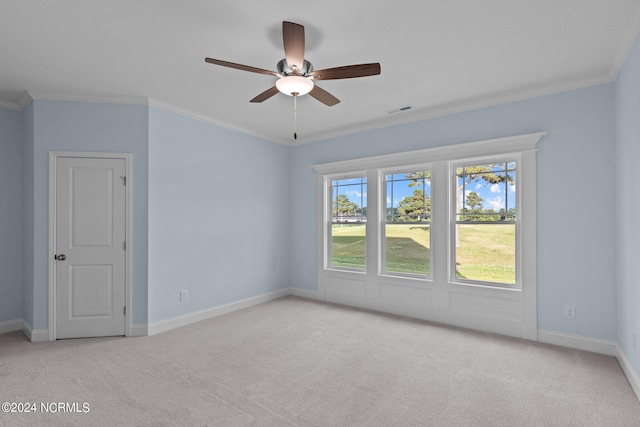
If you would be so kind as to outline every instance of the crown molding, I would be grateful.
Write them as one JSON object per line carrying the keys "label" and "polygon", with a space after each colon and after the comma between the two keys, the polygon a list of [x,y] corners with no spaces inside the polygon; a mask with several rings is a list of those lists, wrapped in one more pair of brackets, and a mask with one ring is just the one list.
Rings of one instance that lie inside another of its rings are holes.
{"label": "crown molding", "polygon": [[84,95],[69,95],[53,93],[49,93],[31,92],[27,91],[27,95],[33,100],[59,101],[68,102],[78,102],[101,103],[136,105],[148,105],[149,101],[148,97],[135,96],[103,95],[98,96]]}
{"label": "crown molding", "polygon": [[33,98],[29,91],[24,91],[23,96],[18,100],[17,105],[19,106],[20,110],[24,110],[33,100]]}
{"label": "crown molding", "polygon": [[360,123],[310,135],[297,145],[338,138],[354,134],[436,118],[514,102],[546,96],[613,82],[615,80],[608,74],[602,76],[575,81],[568,81],[551,84],[543,84],[518,90],[490,94],[485,96],[437,106],[412,110],[406,113]]}
{"label": "crown molding", "polygon": [[0,107],[8,108],[13,110],[22,111],[33,101],[33,97],[31,95],[28,91],[24,91],[23,95],[16,101],[12,101],[4,100],[0,99]]}
{"label": "crown molding", "polygon": [[252,131],[248,129],[217,120],[213,118],[205,116],[166,102],[151,98],[149,98],[148,105],[151,107],[158,108],[170,112],[201,121],[219,127],[231,130],[264,140],[285,145],[290,145],[289,143],[262,133]]}
{"label": "crown molding", "polygon": [[4,100],[0,100],[0,108],[4,108],[19,111],[23,110],[22,109],[19,105],[18,103]]}
{"label": "crown molding", "polygon": [[8,108],[19,110],[24,110],[29,104],[35,100],[59,101],[68,102],[84,102],[107,103],[135,105],[148,105],[148,98],[144,97],[105,96],[87,96],[67,95],[51,93],[25,91],[18,101],[10,101],[0,100],[0,106],[4,106]]}
{"label": "crown molding", "polygon": [[0,99],[0,107],[2,107],[14,110],[21,111],[23,110],[31,103],[33,99],[29,92],[25,90],[22,95],[17,101],[13,101],[5,100]]}

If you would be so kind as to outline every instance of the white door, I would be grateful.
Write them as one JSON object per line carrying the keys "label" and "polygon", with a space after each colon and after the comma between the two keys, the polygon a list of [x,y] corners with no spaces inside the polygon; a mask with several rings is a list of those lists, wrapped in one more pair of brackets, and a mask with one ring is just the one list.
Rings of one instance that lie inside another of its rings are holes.
{"label": "white door", "polygon": [[75,158],[59,157],[56,161],[56,181],[55,194],[56,216],[56,266],[55,270],[56,290],[56,338],[69,338],[125,335],[126,273],[126,196],[125,159],[94,158]]}

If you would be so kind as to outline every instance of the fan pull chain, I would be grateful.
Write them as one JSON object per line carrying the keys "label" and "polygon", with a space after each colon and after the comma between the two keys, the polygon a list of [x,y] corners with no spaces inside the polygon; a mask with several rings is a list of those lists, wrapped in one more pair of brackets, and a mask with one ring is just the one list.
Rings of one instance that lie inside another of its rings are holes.
{"label": "fan pull chain", "polygon": [[294,103],[294,140],[297,140],[297,99],[298,93],[296,92],[293,93]]}

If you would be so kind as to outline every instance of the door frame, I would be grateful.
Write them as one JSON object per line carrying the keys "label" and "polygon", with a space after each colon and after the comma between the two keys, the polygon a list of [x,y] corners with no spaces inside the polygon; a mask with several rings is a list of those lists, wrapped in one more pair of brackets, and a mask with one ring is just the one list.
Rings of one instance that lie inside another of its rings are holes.
{"label": "door frame", "polygon": [[131,277],[131,258],[132,254],[131,221],[132,212],[131,193],[132,180],[131,165],[132,153],[79,152],[51,151],[49,155],[49,244],[48,261],[49,269],[48,276],[48,294],[49,304],[48,329],[49,341],[56,341],[56,290],[57,262],[53,259],[56,252],[56,205],[56,194],[57,158],[78,158],[125,159],[125,174],[126,178],[125,195],[125,239],[126,243],[125,260],[125,296],[126,300],[125,327],[125,336],[131,336],[132,302]]}

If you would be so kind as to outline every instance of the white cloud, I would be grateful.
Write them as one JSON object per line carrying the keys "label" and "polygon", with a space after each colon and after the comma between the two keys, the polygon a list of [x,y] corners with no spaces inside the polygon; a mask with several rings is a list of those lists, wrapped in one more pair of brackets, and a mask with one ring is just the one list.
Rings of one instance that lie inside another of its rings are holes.
{"label": "white cloud", "polygon": [[492,184],[490,187],[490,191],[493,193],[497,193],[500,192],[500,188],[499,184]]}
{"label": "white cloud", "polygon": [[495,197],[497,198],[492,198],[484,200],[484,208],[487,209],[494,209],[495,211],[499,211],[499,210],[504,208],[505,206],[504,199],[501,197]]}

